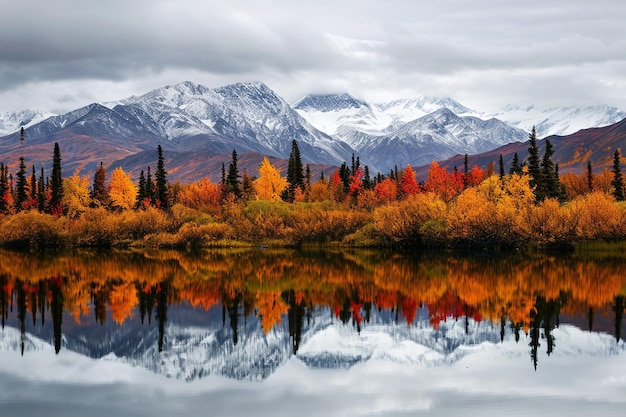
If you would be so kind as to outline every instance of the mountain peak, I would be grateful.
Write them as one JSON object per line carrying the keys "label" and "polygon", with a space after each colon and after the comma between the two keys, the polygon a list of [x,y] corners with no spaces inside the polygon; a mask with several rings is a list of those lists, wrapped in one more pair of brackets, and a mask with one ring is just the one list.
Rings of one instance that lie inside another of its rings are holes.
{"label": "mountain peak", "polygon": [[366,102],[359,100],[347,93],[342,93],[340,94],[310,94],[299,100],[292,106],[294,109],[301,110],[315,110],[323,112],[335,111],[349,109],[356,109],[370,106]]}
{"label": "mountain peak", "polygon": [[14,112],[0,113],[0,136],[8,135],[19,131],[21,127],[27,128],[55,115],[47,111],[27,109],[20,111]]}

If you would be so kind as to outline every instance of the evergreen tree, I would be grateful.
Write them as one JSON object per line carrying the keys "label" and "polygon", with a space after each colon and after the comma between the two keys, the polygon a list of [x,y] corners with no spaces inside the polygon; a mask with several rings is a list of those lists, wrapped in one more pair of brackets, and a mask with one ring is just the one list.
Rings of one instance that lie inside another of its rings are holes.
{"label": "evergreen tree", "polygon": [[155,196],[157,203],[161,208],[166,209],[169,207],[169,194],[167,177],[167,173],[165,167],[163,153],[161,145],[158,145],[157,152],[158,150],[158,156],[157,169],[155,175],[156,188],[155,192]]}
{"label": "evergreen tree", "polygon": [[505,171],[503,159],[503,156],[500,152],[499,157],[499,174],[500,180],[503,180],[505,176]]}
{"label": "evergreen tree", "polygon": [[530,185],[535,187],[535,194],[538,201],[542,200],[543,198],[541,186],[541,176],[542,176],[540,164],[539,153],[536,141],[536,131],[534,125],[529,136],[530,142],[528,150],[529,155],[527,161],[528,168],[528,172],[530,176]]}
{"label": "evergreen tree", "polygon": [[520,164],[519,157],[516,151],[514,154],[509,172],[511,175],[516,174],[521,175],[522,171],[522,167]]}
{"label": "evergreen tree", "polygon": [[293,201],[296,188],[300,188],[303,193],[304,191],[304,176],[303,167],[298,146],[296,140],[292,140],[292,148],[289,159],[288,164],[287,177],[288,187],[286,190],[288,194],[286,199],[289,201]]}
{"label": "evergreen tree", "polygon": [[138,183],[137,203],[137,207],[141,207],[143,203],[144,199],[148,197],[147,193],[146,184],[146,178],[143,170],[141,170],[140,173]]}
{"label": "evergreen tree", "polygon": [[225,184],[225,191],[228,193],[232,193],[236,198],[240,198],[242,194],[240,184],[239,178],[240,178],[238,169],[237,164],[237,154],[236,150],[233,150],[231,163],[229,164],[228,173],[226,177]]}
{"label": "evergreen tree", "polygon": [[109,193],[108,189],[106,185],[106,170],[101,162],[95,172],[93,182],[92,193],[91,191],[92,204],[93,206],[108,207],[110,200]]}
{"label": "evergreen tree", "polygon": [[51,197],[49,210],[54,214],[58,215],[62,214],[62,208],[63,188],[61,164],[61,155],[59,145],[55,141],[54,150],[51,183]]}
{"label": "evergreen tree", "polygon": [[540,199],[547,198],[554,198],[561,199],[561,186],[558,175],[558,168],[551,159],[554,152],[553,146],[548,138],[545,143],[545,149],[541,164],[541,180],[538,186],[541,190],[539,194]]}
{"label": "evergreen tree", "polygon": [[364,170],[364,174],[362,182],[363,188],[363,189],[368,190],[373,188],[372,181],[368,165],[365,165]]}
{"label": "evergreen tree", "polygon": [[613,190],[613,195],[617,201],[622,201],[625,199],[624,190],[624,184],[620,166],[620,149],[616,149],[614,156],[614,160],[612,172],[613,172],[613,179],[611,183]]}
{"label": "evergreen tree", "polygon": [[588,191],[591,192],[593,191],[593,178],[592,165],[590,160],[588,160],[587,169],[587,181]]}
{"label": "evergreen tree", "polygon": [[38,208],[40,212],[44,212],[46,209],[46,204],[47,200],[46,193],[46,184],[44,174],[44,169],[42,165],[41,169],[40,176],[38,184]]}
{"label": "evergreen tree", "polygon": [[30,193],[29,198],[32,202],[36,202],[37,200],[38,193],[37,188],[37,184],[36,169],[34,164],[32,167],[32,173],[30,179],[29,189]]}
{"label": "evergreen tree", "polygon": [[350,179],[351,173],[350,169],[345,162],[341,165],[339,172],[339,176],[341,180],[343,185],[344,193],[347,193],[349,189],[350,183]]}
{"label": "evergreen tree", "polygon": [[16,192],[15,203],[14,201],[16,211],[22,211],[24,204],[28,198],[27,188],[26,167],[23,155],[20,159],[19,170],[16,175]]}
{"label": "evergreen tree", "polygon": [[312,179],[312,173],[311,175],[310,165],[307,163],[305,166],[305,188],[307,191],[310,190],[311,183]]}
{"label": "evergreen tree", "polygon": [[151,204],[155,197],[155,187],[154,183],[152,179],[151,171],[151,167],[149,166],[148,165],[145,188],[146,197],[150,200]]}

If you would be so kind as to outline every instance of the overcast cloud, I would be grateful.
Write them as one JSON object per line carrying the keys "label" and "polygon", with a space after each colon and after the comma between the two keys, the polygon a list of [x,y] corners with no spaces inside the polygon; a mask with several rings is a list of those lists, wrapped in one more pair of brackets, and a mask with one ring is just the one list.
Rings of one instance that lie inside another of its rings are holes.
{"label": "overcast cloud", "polygon": [[214,88],[234,82],[262,81],[291,103],[309,93],[349,92],[357,97],[374,101],[423,95],[449,96],[477,110],[492,110],[505,104],[549,106],[610,104],[626,111],[626,3],[613,0],[528,1],[516,4],[493,0],[464,1],[420,0],[342,0],[306,2],[289,0],[209,2],[198,0],[149,0],[93,2],[81,0],[36,1],[32,0],[0,0],[0,112],[37,108],[61,113],[96,101],[113,101],[188,79]]}

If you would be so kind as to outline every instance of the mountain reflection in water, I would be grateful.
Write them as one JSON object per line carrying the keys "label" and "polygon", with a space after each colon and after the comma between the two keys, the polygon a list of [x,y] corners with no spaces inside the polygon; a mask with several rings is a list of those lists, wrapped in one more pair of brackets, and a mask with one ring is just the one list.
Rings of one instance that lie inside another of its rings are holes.
{"label": "mountain reflection in water", "polygon": [[95,358],[110,356],[170,376],[189,380],[215,373],[234,378],[266,378],[293,355],[311,367],[348,367],[373,358],[435,366],[457,361],[464,356],[463,347],[509,340],[528,345],[529,366],[538,369],[539,357],[565,348],[553,333],[564,322],[585,330],[613,335],[613,344],[605,349],[618,352],[624,349],[622,320],[626,290],[626,260],[620,256],[597,256],[593,254],[484,256],[351,250],[232,250],[209,250],[192,254],[170,251],[138,252],[131,251],[95,252],[85,251],[46,255],[0,251],[0,309],[3,329],[0,348],[21,350],[24,355],[47,344],[53,345],[56,352],[64,348]]}

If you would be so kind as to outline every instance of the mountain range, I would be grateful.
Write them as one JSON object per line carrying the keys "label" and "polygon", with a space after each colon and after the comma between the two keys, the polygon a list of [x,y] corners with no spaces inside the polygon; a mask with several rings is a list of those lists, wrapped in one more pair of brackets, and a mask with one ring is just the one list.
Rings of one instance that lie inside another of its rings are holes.
{"label": "mountain range", "polygon": [[[26,164],[51,168],[52,142],[59,142],[63,158],[64,176],[76,171],[83,174],[92,173],[101,161],[111,168],[119,166],[134,174],[157,162],[156,146],[163,146],[169,178],[186,182],[207,176],[217,181],[222,163],[228,164],[233,150],[238,151],[241,170],[254,174],[263,156],[269,156],[276,165],[283,167],[290,154],[293,140],[297,141],[303,162],[311,163],[314,175],[323,170],[329,171],[355,155],[374,172],[385,173],[396,166],[426,166],[434,160],[441,161],[460,155],[486,155],[527,139],[529,126],[537,125],[538,135],[573,133],[581,127],[595,127],[615,123],[626,117],[626,112],[610,107],[562,108],[545,110],[509,106],[494,114],[482,113],[468,108],[452,99],[427,96],[381,103],[369,103],[347,94],[309,95],[291,105],[262,83],[239,83],[213,89],[188,81],[110,103],[95,103],[62,115],[52,115],[42,110],[0,114],[0,159],[14,169],[20,156],[24,155]],[[25,126],[25,143],[20,140],[19,130]]]}

